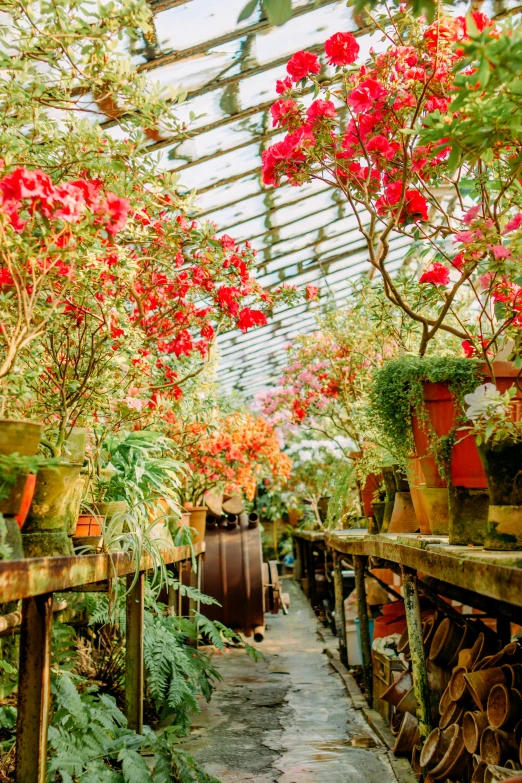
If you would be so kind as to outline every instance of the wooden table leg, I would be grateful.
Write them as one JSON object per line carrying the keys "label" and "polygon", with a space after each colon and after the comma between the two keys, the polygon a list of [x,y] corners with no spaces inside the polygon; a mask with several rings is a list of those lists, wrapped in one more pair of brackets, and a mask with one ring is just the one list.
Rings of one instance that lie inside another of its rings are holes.
{"label": "wooden table leg", "polygon": [[333,553],[334,575],[335,608],[336,626],[338,638],[340,657],[342,662],[348,667],[349,664],[347,650],[346,625],[344,606],[343,583],[341,560],[340,554],[334,550]]}
{"label": "wooden table leg", "polygon": [[314,608],[316,601],[315,567],[313,552],[313,544],[307,540],[305,543],[307,580],[308,590],[308,599]]}
{"label": "wooden table leg", "polygon": [[411,658],[414,692],[417,703],[417,716],[419,723],[419,731],[421,746],[431,731],[431,707],[423,640],[422,627],[416,573],[403,567],[402,569],[405,613],[406,617]]}
{"label": "wooden table leg", "polygon": [[295,558],[293,576],[296,581],[301,585],[301,581],[303,573],[302,552],[299,539],[294,539],[294,548]]}
{"label": "wooden table leg", "polygon": [[367,701],[371,707],[373,704],[373,673],[368,609],[366,597],[365,582],[364,571],[365,573],[366,557],[353,555],[357,599],[359,626],[362,652],[363,672],[363,677]]}
{"label": "wooden table leg", "polygon": [[128,722],[128,727],[141,734],[143,727],[143,688],[144,684],[143,667],[143,634],[144,612],[144,572],[140,572],[138,579],[131,590],[131,586],[134,578],[133,574],[127,575],[126,620],[126,649],[125,672],[125,711]]}
{"label": "wooden table leg", "polygon": [[46,775],[48,722],[50,709],[50,670],[52,627],[52,593],[39,596],[23,599],[20,639],[18,701],[16,755],[15,760],[15,783],[45,783]]}

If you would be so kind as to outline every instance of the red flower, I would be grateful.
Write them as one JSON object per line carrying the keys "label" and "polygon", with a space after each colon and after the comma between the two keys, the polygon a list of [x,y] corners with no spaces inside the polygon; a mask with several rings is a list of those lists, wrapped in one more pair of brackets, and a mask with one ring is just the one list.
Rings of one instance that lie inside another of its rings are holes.
{"label": "red flower", "polygon": [[275,102],[270,109],[273,125],[276,127],[285,125],[292,116],[298,115],[298,105],[293,99],[289,98],[287,99],[280,99]]}
{"label": "red flower", "polygon": [[465,354],[466,358],[471,358],[474,356],[475,350],[471,342],[467,340],[464,340],[461,344]]}
{"label": "red flower", "polygon": [[7,268],[0,268],[0,287],[7,286],[11,286],[15,283],[11,275],[11,274]]}
{"label": "red flower", "polygon": [[15,170],[10,174],[4,177],[0,184],[5,200],[20,200],[24,199],[39,200],[46,203],[54,194],[54,187],[51,180],[47,174],[40,170],[28,170],[22,167]]}
{"label": "red flower", "polygon": [[292,79],[288,75],[285,79],[276,81],[276,92],[281,95],[291,89],[292,89],[293,85]]}
{"label": "red flower", "polygon": [[[420,220],[426,221],[428,218],[428,206],[426,198],[419,193],[419,191],[413,189],[411,190],[407,190],[405,196],[405,204],[403,214],[406,213],[406,216],[415,221]],[[401,221],[404,219],[402,216]]]}
{"label": "red flower", "polygon": [[211,340],[214,336],[214,331],[213,327],[209,324],[206,324],[202,327],[201,332],[201,336],[207,340]]}
{"label": "red flower", "polygon": [[442,264],[434,261],[427,269],[419,279],[419,283],[430,283],[436,285],[446,285],[449,283],[450,275],[449,270]]}
{"label": "red flower", "polygon": [[227,250],[234,249],[236,244],[235,239],[226,234],[225,234],[218,239],[223,249]]}
{"label": "red flower", "polygon": [[319,289],[315,286],[309,283],[306,287],[306,297],[308,301],[313,301],[318,299]]}
{"label": "red flower", "polygon": [[101,209],[108,218],[105,228],[109,234],[114,235],[121,231],[125,226],[130,205],[129,200],[116,196],[113,192],[108,192],[106,198],[101,207]]}
{"label": "red flower", "polygon": [[[407,189],[404,195],[404,203],[400,218],[400,222],[407,220],[427,220],[428,216],[426,199],[416,189]],[[376,202],[376,207],[379,215],[383,215],[387,213],[389,209],[399,203],[401,199],[402,189],[402,182],[399,181],[388,184],[385,188],[385,194],[379,197]]]}
{"label": "red flower", "polygon": [[316,54],[305,51],[300,51],[293,55],[287,65],[287,72],[295,83],[307,77],[310,73],[317,74],[320,72],[320,64]]}
{"label": "red flower", "polygon": [[327,60],[330,65],[340,66],[350,64],[356,60],[359,53],[359,46],[353,34],[346,32],[338,32],[332,36],[326,41],[324,46]]}
{"label": "red flower", "polygon": [[377,135],[366,142],[366,150],[370,153],[376,153],[376,158],[382,157],[389,161],[393,158],[399,146],[397,143],[390,144],[390,143],[383,135]]}
{"label": "red flower", "polygon": [[374,102],[384,98],[387,94],[387,90],[375,79],[370,78],[360,83],[360,85],[350,92],[347,101],[348,105],[357,113],[366,111],[372,107]]}
{"label": "red flower", "polygon": [[262,326],[266,325],[267,321],[265,314],[263,312],[250,309],[248,307],[241,309],[237,323],[238,328],[245,333],[250,328],[254,326]]}
{"label": "red flower", "polygon": [[336,110],[332,101],[326,100],[315,100],[306,111],[307,118],[312,122],[321,117],[336,117]]}

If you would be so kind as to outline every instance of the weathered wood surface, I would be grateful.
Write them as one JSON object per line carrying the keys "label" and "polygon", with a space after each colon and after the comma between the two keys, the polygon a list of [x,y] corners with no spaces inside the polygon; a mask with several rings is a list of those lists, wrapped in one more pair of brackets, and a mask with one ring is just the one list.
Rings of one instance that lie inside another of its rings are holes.
{"label": "weathered wood surface", "polygon": [[326,535],[326,545],[344,554],[375,557],[390,561],[456,586],[479,593],[490,598],[522,607],[522,551],[516,552],[486,551],[480,547],[450,546],[447,538],[439,536],[425,536],[414,534],[392,534],[364,535],[360,532],[336,531]]}
{"label": "weathered wood surface", "polygon": [[[71,588],[103,581],[118,576],[124,576],[135,572],[135,564],[132,558],[124,554],[96,554],[66,557],[32,558],[0,562],[0,603],[56,592],[62,592]],[[161,551],[165,564],[180,562],[191,558],[190,547],[184,546]],[[140,569],[147,570],[153,567],[152,559],[147,554],[141,557]],[[196,557],[205,551],[205,542],[194,545],[194,550]]]}
{"label": "weathered wood surface", "polygon": [[293,537],[299,539],[315,543],[324,543],[325,539],[325,533],[321,531],[303,530],[294,530],[292,533]]}

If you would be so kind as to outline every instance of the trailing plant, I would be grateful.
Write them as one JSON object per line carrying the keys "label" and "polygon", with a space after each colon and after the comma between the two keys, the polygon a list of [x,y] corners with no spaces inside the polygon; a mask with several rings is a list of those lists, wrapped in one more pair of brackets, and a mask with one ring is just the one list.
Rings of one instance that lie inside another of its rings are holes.
{"label": "trailing plant", "polygon": [[[446,465],[451,453],[457,427],[464,422],[464,396],[475,388],[480,379],[480,361],[439,355],[424,357],[406,355],[388,362],[375,373],[370,396],[371,411],[383,442],[395,461],[406,471],[409,457],[415,452],[411,423],[412,413],[416,416],[429,438],[431,451],[443,476],[446,474]],[[437,437],[431,426],[425,407],[423,384],[424,382],[445,383],[456,400],[457,412],[457,422],[451,433],[441,438]]]}

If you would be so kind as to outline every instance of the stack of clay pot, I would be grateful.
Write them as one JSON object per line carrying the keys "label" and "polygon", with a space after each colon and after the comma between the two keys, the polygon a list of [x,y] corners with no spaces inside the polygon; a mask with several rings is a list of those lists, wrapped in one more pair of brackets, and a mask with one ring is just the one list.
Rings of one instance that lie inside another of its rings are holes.
{"label": "stack of clay pot", "polygon": [[[411,755],[412,765],[418,777],[423,774],[427,782],[494,783],[522,773],[522,649],[514,641],[499,651],[496,636],[478,620],[464,620],[459,624],[437,613],[423,622],[423,634],[430,694],[432,701],[432,726],[436,726],[420,750],[415,698],[411,672],[407,669],[381,697],[395,707],[390,729],[396,737],[394,753],[398,755]],[[409,657],[408,639],[406,631],[398,642],[398,649],[407,664]]]}
{"label": "stack of clay pot", "polygon": [[[496,637],[486,628],[477,634],[480,625],[467,624],[460,627],[447,618],[439,626],[431,644],[428,661],[436,660],[451,669],[451,678],[440,699],[438,727],[433,730],[426,741],[419,756],[412,752],[412,759],[423,772],[428,783],[436,781],[457,781],[479,783],[500,780],[513,776],[520,767],[520,742],[522,738],[522,697],[517,687],[522,687],[522,649],[514,641],[499,651]],[[452,649],[454,655],[448,662]]]}

